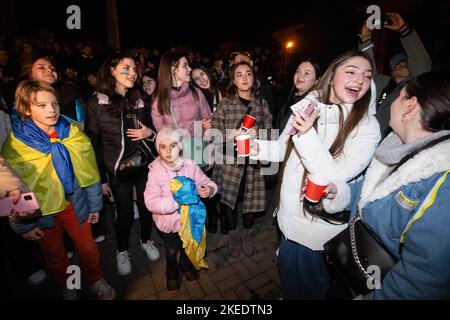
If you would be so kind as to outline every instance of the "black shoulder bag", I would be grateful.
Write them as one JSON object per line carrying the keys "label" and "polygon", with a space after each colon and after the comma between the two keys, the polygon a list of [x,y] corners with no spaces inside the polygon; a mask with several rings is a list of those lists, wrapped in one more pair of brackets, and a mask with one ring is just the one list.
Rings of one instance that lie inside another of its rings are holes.
{"label": "black shoulder bag", "polygon": [[[339,274],[347,284],[354,296],[368,293],[377,285],[377,281],[381,282],[384,277],[397,262],[397,260],[384,246],[373,231],[363,221],[358,211],[352,219],[346,229],[324,244],[325,251],[328,257],[328,261],[335,267]],[[377,279],[367,271],[370,266],[375,266],[379,268],[381,278]]]}
{"label": "black shoulder bag", "polygon": [[[137,146],[134,153],[124,158],[119,161],[119,165],[116,171],[116,176],[119,182],[127,182],[136,178],[140,176],[145,173],[152,159],[147,153],[141,145],[140,141],[138,141]],[[136,115],[133,113],[127,113],[125,116],[133,121],[133,125],[135,129],[139,128],[136,118]]]}

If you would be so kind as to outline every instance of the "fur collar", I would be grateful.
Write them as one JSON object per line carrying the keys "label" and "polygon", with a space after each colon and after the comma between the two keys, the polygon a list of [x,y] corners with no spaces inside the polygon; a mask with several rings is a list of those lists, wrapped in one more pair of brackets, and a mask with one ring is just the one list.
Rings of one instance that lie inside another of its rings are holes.
{"label": "fur collar", "polygon": [[421,152],[401,166],[398,170],[389,176],[382,182],[378,186],[377,184],[388,168],[385,164],[374,158],[366,174],[358,207],[362,208],[368,203],[383,198],[397,189],[402,186],[417,182],[430,177],[436,173],[445,171],[450,169],[450,141],[446,140],[426,150]]}

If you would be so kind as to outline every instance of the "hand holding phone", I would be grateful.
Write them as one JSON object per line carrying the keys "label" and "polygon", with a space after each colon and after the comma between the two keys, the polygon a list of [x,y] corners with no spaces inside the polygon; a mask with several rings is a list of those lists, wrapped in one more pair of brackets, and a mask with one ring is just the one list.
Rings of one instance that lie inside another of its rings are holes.
{"label": "hand holding phone", "polygon": [[[292,109],[294,116],[299,116],[299,110],[303,111],[307,116],[311,116],[311,115],[316,109],[317,105],[312,101],[308,99],[305,99],[291,106],[291,111]],[[297,134],[298,130],[292,127],[289,131],[289,135],[293,135]],[[306,106],[305,105],[304,107],[305,103],[307,103]]]}
{"label": "hand holding phone", "polygon": [[0,200],[0,216],[9,216],[12,212],[23,213],[28,213],[30,214],[39,209],[39,205],[34,193],[30,192],[30,193],[22,193],[19,200],[15,205],[12,197],[6,197]]}

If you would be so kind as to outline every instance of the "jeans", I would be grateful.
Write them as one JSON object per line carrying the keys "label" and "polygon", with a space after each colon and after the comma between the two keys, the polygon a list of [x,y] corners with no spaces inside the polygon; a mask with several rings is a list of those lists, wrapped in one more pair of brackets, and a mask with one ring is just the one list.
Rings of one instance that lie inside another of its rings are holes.
{"label": "jeans", "polygon": [[83,275],[89,283],[93,283],[99,280],[103,277],[103,272],[101,266],[99,250],[92,236],[90,224],[86,219],[81,225],[71,205],[67,209],[53,216],[55,226],[48,229],[43,229],[44,237],[38,241],[42,248],[45,261],[48,267],[51,271],[56,281],[61,285],[65,285],[67,278],[71,275],[67,273],[67,268],[70,264],[63,243],[63,233],[66,232],[73,241],[77,255],[78,253],[83,270]]}
{"label": "jeans", "polygon": [[[115,226],[118,252],[127,251],[129,246],[129,239],[134,219],[133,198],[133,187],[136,187],[136,201],[139,211],[140,235],[142,243],[144,243],[151,239],[151,232],[153,223],[152,216],[145,205],[143,194],[146,186],[147,178],[147,173],[132,181],[126,182],[111,183],[111,189],[115,201],[117,216]],[[114,177],[109,174],[109,181],[114,181]]]}
{"label": "jeans", "polygon": [[322,256],[323,251],[314,251],[302,245],[289,240],[282,236],[279,251],[279,255],[278,259],[281,283],[282,294],[284,300],[322,300],[326,299],[331,279],[328,267]]}

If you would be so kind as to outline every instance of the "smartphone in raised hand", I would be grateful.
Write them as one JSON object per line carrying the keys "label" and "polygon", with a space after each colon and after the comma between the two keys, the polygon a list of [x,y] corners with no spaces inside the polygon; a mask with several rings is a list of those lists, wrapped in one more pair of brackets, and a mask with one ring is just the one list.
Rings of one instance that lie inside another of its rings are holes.
{"label": "smartphone in raised hand", "polygon": [[30,192],[31,193],[23,193],[20,198],[18,202],[14,205],[12,197],[6,197],[0,200],[0,216],[9,216],[14,209],[15,212],[22,213],[29,212],[31,213],[39,209],[39,204],[34,193]]}
{"label": "smartphone in raised hand", "polygon": [[[299,110],[301,110],[310,117],[313,112],[314,112],[317,106],[316,104],[308,99],[305,99],[300,102],[295,104],[291,106],[291,110],[292,110],[294,115],[299,115]],[[291,128],[288,133],[291,135],[297,134],[297,130],[295,128]]]}

